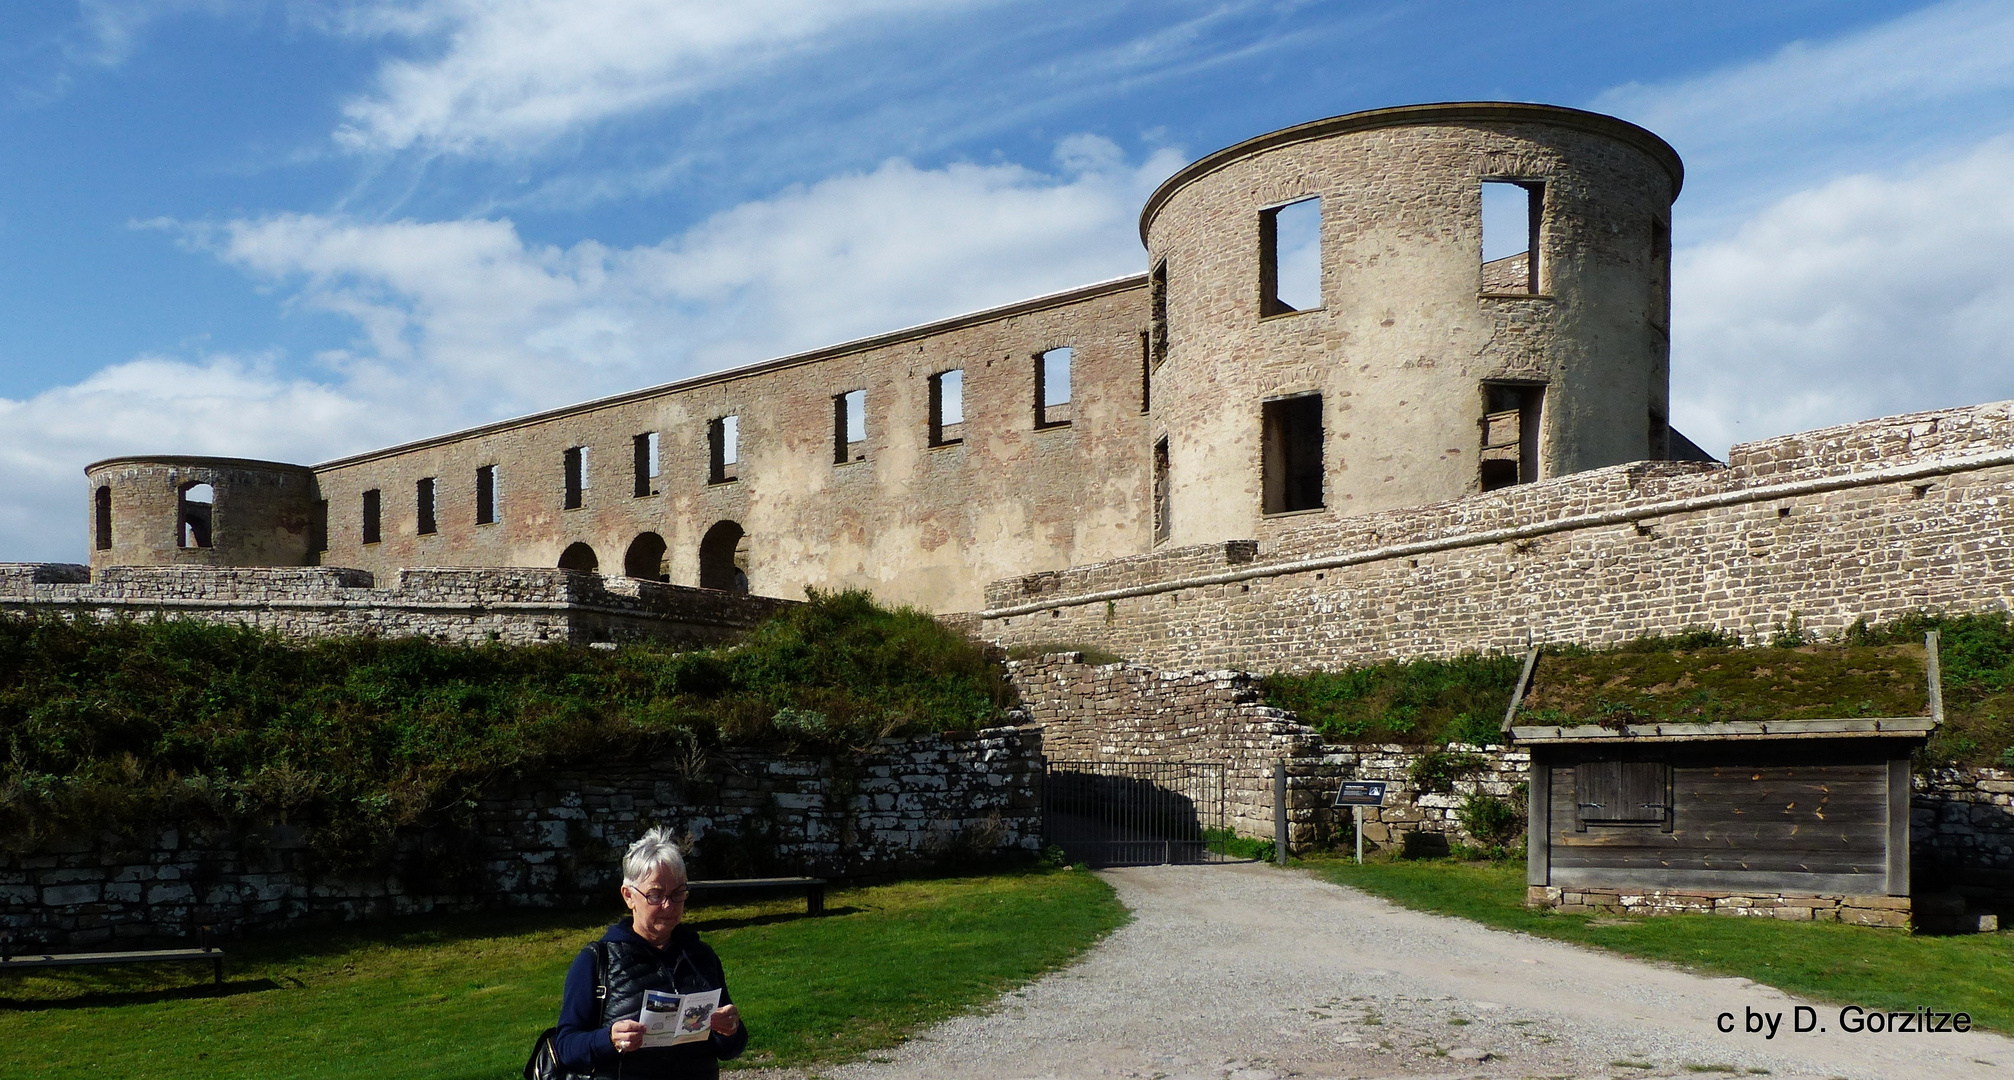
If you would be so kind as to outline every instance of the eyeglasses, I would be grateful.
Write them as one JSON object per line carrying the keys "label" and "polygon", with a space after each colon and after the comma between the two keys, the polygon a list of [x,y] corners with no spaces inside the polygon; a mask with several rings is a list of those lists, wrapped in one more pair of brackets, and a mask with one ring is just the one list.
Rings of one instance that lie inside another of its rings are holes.
{"label": "eyeglasses", "polygon": [[663,907],[671,905],[683,905],[689,899],[689,889],[681,888],[669,893],[655,889],[648,892],[643,892],[626,885],[628,889],[640,899],[654,907]]}

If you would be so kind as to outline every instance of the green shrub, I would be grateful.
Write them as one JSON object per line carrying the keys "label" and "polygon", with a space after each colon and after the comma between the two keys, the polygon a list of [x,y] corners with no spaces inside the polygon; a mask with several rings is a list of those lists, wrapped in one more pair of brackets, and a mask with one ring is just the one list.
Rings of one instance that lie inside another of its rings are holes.
{"label": "green shrub", "polygon": [[1495,854],[1509,848],[1525,831],[1525,812],[1517,802],[1478,792],[1468,795],[1457,813],[1457,818],[1464,831],[1481,843],[1486,851]]}
{"label": "green shrub", "polygon": [[306,829],[311,847],[334,867],[354,867],[380,859],[401,826],[471,824],[477,794],[490,783],[566,762],[613,754],[655,752],[698,766],[714,744],[860,749],[889,734],[975,728],[997,722],[1011,695],[1003,673],[982,648],[917,610],[880,608],[863,592],[815,593],[730,646],[692,652],[640,645],[606,653],[560,646],[450,646],[417,639],[344,638],[297,642],[247,628],[178,621],[105,622],[0,616],[0,846],[32,850],[60,835],[91,835],[105,828],[132,837],[167,826],[290,823]]}
{"label": "green shrub", "polygon": [[1451,792],[1455,781],[1478,771],[1488,764],[1488,759],[1477,754],[1442,750],[1430,750],[1419,755],[1409,770],[1409,777],[1417,792],[1422,794]]}

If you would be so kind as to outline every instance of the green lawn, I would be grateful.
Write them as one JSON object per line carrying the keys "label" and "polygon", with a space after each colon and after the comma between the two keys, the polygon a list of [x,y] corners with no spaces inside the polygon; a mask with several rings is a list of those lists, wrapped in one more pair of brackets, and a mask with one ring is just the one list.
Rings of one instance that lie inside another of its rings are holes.
{"label": "green lawn", "polygon": [[[553,1022],[565,969],[581,947],[621,913],[617,910],[437,918],[266,937],[235,947],[225,994],[209,990],[207,969],[193,965],[0,977],[0,1078],[80,1075],[161,1078],[415,1078],[419,1080],[500,1080],[516,1076],[537,1033]],[[696,909],[688,919],[719,953],[754,1039],[743,1064],[794,1064],[841,1059],[893,1044],[932,1022],[981,1006],[1005,989],[1069,962],[1128,918],[1110,888],[1091,874],[1064,870],[916,881],[828,894],[826,919],[803,918],[802,901]]]}
{"label": "green lawn", "polygon": [[1462,863],[1449,860],[1373,861],[1360,866],[1349,860],[1319,859],[1304,864],[1330,880],[1384,897],[1406,907],[1462,917],[1498,928],[1604,948],[1632,957],[1669,962],[1710,974],[1736,975],[1820,1000],[1902,1010],[1922,1006],[1970,1013],[1978,1026],[2014,1033],[2014,933],[1945,937],[1915,936],[1903,930],[1706,915],[1617,919],[1526,909],[1523,863]]}

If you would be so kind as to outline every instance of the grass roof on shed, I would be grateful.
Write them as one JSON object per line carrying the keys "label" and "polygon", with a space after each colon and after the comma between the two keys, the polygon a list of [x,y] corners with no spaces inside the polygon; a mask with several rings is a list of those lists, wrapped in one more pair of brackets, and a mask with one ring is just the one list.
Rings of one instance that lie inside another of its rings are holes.
{"label": "grass roof on shed", "polygon": [[1929,713],[1924,647],[1919,644],[1852,645],[1809,644],[1791,648],[1715,647],[1695,649],[1634,649],[1541,655],[1517,715],[1516,723],[1571,726],[1581,724],[1717,723],[1735,721],[1925,716]]}

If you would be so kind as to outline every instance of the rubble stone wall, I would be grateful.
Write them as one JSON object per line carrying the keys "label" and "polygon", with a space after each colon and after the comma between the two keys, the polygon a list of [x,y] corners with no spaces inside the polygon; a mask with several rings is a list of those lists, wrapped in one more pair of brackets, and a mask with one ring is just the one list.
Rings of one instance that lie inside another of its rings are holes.
{"label": "rubble stone wall", "polygon": [[481,800],[472,830],[416,830],[400,838],[399,851],[384,871],[346,875],[322,873],[301,829],[282,826],[245,834],[168,828],[137,847],[110,837],[23,855],[0,855],[0,926],[22,946],[75,947],[108,942],[175,941],[208,925],[224,936],[305,921],[338,922],[426,912],[505,907],[570,907],[614,903],[622,851],[645,828],[664,824],[693,839],[695,878],[781,873],[841,878],[887,874],[965,859],[1034,854],[1041,848],[1040,734],[1030,729],[1003,729],[883,740],[868,753],[836,757],[731,751],[673,754],[650,760],[619,760],[498,786]]}
{"label": "rubble stone wall", "polygon": [[0,564],[0,611],[88,615],[102,619],[168,617],[243,624],[298,637],[346,635],[419,636],[447,642],[528,644],[551,642],[578,644],[651,640],[690,644],[712,644],[751,627],[794,602],[641,580],[539,568],[421,568],[400,570],[391,588],[377,588],[367,571],[339,568],[107,567],[92,576],[84,567],[61,564]]}

